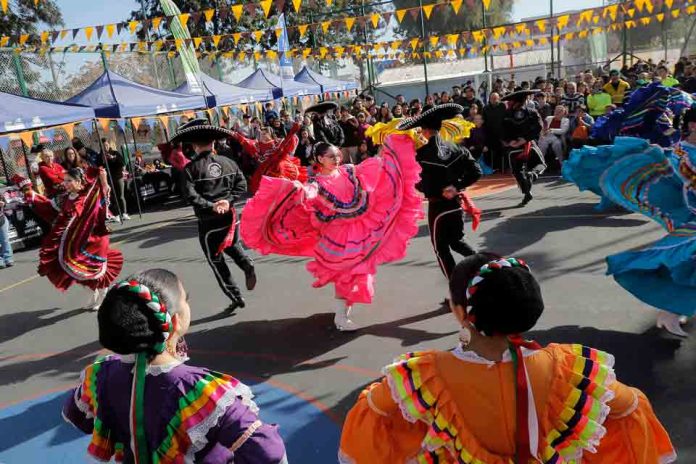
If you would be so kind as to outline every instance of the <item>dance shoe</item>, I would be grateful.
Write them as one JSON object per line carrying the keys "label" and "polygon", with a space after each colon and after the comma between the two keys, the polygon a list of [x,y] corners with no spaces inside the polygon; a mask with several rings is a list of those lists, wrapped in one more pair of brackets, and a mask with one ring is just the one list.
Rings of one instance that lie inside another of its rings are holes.
{"label": "dance shoe", "polygon": [[353,322],[350,318],[350,312],[353,307],[347,307],[342,304],[336,309],[335,314],[334,323],[336,327],[339,331],[346,332],[350,332],[358,330],[359,326]]}
{"label": "dance shoe", "polygon": [[677,336],[682,337],[689,337],[688,333],[683,330],[680,324],[682,320],[680,315],[669,312],[668,311],[660,310],[658,314],[656,326],[659,328],[663,328],[670,333]]}

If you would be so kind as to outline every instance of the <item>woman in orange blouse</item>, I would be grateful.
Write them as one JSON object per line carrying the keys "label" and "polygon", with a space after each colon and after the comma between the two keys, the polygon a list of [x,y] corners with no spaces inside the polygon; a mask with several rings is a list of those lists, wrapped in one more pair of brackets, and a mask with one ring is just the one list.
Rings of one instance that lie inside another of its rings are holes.
{"label": "woman in orange blouse", "polygon": [[344,463],[371,464],[427,463],[505,464],[552,463],[660,464],[676,461],[676,455],[668,435],[656,417],[648,400],[642,392],[617,381],[613,369],[614,356],[585,346],[552,344],[544,348],[519,336],[535,325],[543,310],[541,291],[525,262],[513,258],[501,259],[489,254],[480,253],[464,259],[455,269],[450,279],[451,309],[461,326],[459,346],[451,351],[428,351],[405,354],[384,369],[385,378],[364,390],[346,420],[341,440],[340,461]]}

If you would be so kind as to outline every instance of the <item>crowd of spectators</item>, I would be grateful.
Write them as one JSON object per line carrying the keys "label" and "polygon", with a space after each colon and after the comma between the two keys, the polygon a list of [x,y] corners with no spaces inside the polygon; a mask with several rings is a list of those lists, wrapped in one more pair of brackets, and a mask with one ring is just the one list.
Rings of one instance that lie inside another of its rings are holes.
{"label": "crowd of spectators", "polygon": [[[533,81],[495,80],[486,100],[477,91],[471,81],[455,86],[449,91],[438,92],[408,101],[403,95],[396,95],[392,104],[377,101],[373,95],[363,94],[340,107],[335,116],[344,133],[343,149],[345,162],[357,163],[375,154],[377,148],[366,134],[371,126],[380,123],[389,124],[395,119],[418,115],[434,105],[453,102],[465,108],[461,116],[475,124],[470,137],[462,143],[478,158],[482,156],[487,165],[499,170],[505,168],[501,143],[505,108],[501,98],[512,92],[531,89],[539,91],[530,102],[540,114],[544,127],[539,144],[551,165],[558,168],[572,148],[591,143],[590,134],[596,119],[622,105],[631,92],[654,81],[692,93],[696,92],[696,61],[683,58],[672,66],[665,62],[640,61],[619,70],[605,68],[589,69],[574,76],[561,79],[539,77]],[[300,142],[295,154],[305,166],[310,164],[311,149],[316,140],[311,117],[298,112],[294,117],[285,110],[277,111],[272,103],[267,103],[261,118],[245,115],[235,128],[247,137],[259,139],[265,130],[276,139],[282,139],[296,122],[302,125],[299,135]]]}

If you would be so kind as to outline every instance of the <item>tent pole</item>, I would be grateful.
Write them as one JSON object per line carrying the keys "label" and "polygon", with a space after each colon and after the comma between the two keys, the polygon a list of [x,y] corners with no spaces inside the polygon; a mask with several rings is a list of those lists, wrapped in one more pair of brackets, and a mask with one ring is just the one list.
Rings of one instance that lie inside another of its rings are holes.
{"label": "tent pole", "polygon": [[[135,159],[135,152],[133,155],[133,160],[130,159],[129,160],[129,165],[132,177],[133,177],[133,183],[135,191],[135,196],[139,215],[142,220],[142,212],[140,200],[140,195],[137,182],[137,178],[135,172],[133,161]],[[134,149],[137,153],[137,145],[135,128],[131,117],[130,123],[134,145]]]}
{"label": "tent pole", "polygon": [[[112,176],[112,174],[109,169],[105,148],[103,144],[97,121],[95,118],[93,121],[93,126],[96,133],[99,142],[99,146],[102,154],[102,159],[107,174],[107,178],[112,192],[115,192],[115,185]],[[116,208],[118,212],[119,220],[120,223],[123,224],[122,212],[119,204],[118,199],[115,200]],[[110,203],[110,198],[105,199]]]}

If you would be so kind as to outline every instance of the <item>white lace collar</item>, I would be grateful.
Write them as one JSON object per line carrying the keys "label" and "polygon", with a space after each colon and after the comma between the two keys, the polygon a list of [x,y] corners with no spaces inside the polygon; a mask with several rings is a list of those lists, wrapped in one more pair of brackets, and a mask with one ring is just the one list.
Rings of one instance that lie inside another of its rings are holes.
{"label": "white lace collar", "polygon": [[[481,356],[472,350],[465,350],[463,346],[460,343],[458,346],[451,350],[452,354],[459,359],[466,362],[488,365],[489,367],[494,365],[498,362],[489,360]],[[501,363],[511,362],[512,358],[509,350],[506,350],[503,354]],[[527,357],[536,352],[538,350],[534,350],[523,347],[521,349],[523,357]]]}
{"label": "white lace collar", "polygon": [[[177,360],[167,364],[161,364],[157,365],[149,364],[148,365],[146,373],[148,375],[157,376],[172,371],[176,367],[182,364],[188,360],[187,358],[183,360]],[[124,355],[120,357],[122,363],[129,364],[135,364],[135,355]]]}

